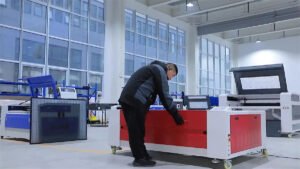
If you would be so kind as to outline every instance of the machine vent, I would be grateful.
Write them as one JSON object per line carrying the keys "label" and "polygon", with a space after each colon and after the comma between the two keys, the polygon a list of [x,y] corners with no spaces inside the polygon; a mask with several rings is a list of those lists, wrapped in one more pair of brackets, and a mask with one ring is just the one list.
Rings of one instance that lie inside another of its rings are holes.
{"label": "machine vent", "polygon": [[300,101],[300,97],[298,95],[292,94],[291,96],[291,100],[297,102],[299,102]]}
{"label": "machine vent", "polygon": [[300,124],[293,124],[292,127],[293,130],[299,130],[300,128]]}
{"label": "machine vent", "polygon": [[293,105],[292,108],[292,119],[295,120],[300,120],[300,106],[298,105]]}

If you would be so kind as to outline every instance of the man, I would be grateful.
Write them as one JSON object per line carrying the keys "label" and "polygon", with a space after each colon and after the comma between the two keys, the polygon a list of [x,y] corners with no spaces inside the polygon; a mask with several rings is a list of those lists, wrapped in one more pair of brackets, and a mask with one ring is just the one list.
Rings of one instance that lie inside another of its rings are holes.
{"label": "man", "polygon": [[153,166],[157,163],[152,159],[147,152],[144,142],[145,130],[145,118],[151,104],[153,104],[158,94],[160,100],[165,108],[171,115],[175,121],[177,125],[182,125],[184,121],[178,112],[176,106],[173,102],[172,98],[169,94],[168,80],[172,80],[171,79],[178,74],[178,69],[176,65],[172,63],[164,63],[159,61],[155,61],[148,65],[141,68],[134,73],[132,75],[125,86],[121,94],[119,101],[122,107],[124,114],[125,119],[127,124],[129,136],[129,142],[132,153],[135,159],[133,162],[133,166]]}

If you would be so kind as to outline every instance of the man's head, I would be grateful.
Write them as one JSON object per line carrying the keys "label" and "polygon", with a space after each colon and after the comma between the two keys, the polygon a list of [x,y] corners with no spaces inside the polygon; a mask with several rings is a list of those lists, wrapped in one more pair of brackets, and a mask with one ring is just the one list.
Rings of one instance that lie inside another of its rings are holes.
{"label": "man's head", "polygon": [[166,64],[167,68],[167,74],[168,80],[170,80],[178,74],[178,69],[176,65],[177,64],[170,63],[168,63]]}

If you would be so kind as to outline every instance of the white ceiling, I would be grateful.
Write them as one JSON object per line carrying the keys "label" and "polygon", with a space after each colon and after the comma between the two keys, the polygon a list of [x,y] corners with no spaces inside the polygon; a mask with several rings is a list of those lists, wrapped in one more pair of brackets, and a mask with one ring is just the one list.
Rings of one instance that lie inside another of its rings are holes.
{"label": "white ceiling", "polygon": [[[197,26],[199,35],[206,34],[214,34],[232,42],[238,44],[254,42],[258,40],[262,41],[300,35],[300,0],[135,0],[151,8],[153,8],[162,12],[191,24]],[[187,1],[193,3],[194,7],[187,7],[186,5]]]}

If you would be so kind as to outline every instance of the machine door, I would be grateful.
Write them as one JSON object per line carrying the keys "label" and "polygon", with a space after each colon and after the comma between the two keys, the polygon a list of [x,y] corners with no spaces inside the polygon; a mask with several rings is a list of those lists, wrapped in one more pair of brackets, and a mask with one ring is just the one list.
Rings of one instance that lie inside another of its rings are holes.
{"label": "machine door", "polygon": [[231,153],[234,153],[253,148],[260,146],[261,146],[261,115],[257,114],[252,114],[254,115],[231,115],[230,118],[230,124],[231,144]]}
{"label": "machine door", "polygon": [[[180,113],[185,121],[185,124],[181,126],[176,125],[173,119],[167,111],[155,110],[156,111],[151,111],[147,114],[146,125],[146,131],[145,142],[148,143],[163,144],[167,145],[180,146],[200,148],[207,148],[207,111],[192,110],[180,111]],[[122,112],[121,115],[121,140],[128,140],[128,133],[126,123]]]}

